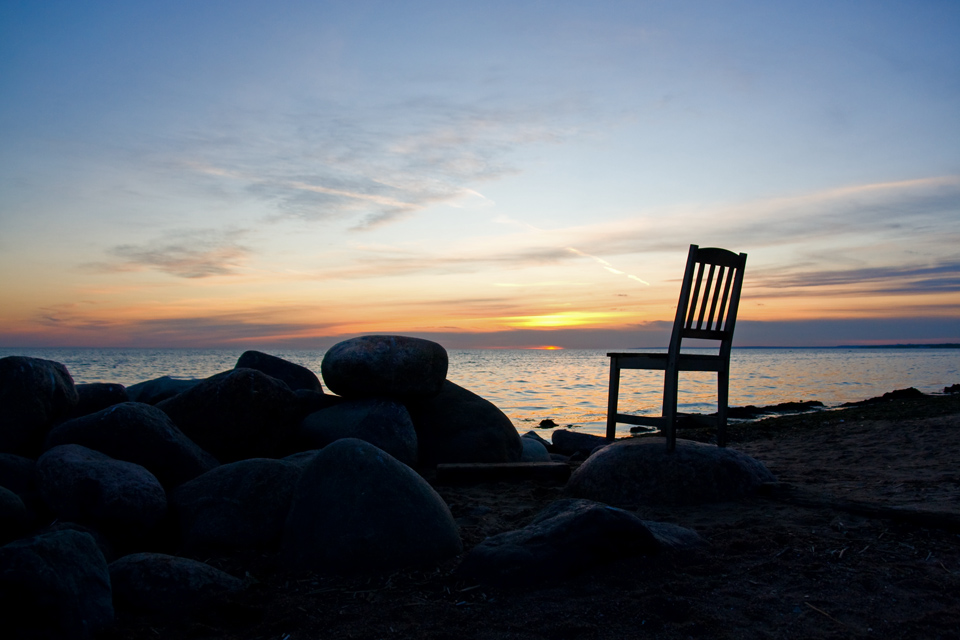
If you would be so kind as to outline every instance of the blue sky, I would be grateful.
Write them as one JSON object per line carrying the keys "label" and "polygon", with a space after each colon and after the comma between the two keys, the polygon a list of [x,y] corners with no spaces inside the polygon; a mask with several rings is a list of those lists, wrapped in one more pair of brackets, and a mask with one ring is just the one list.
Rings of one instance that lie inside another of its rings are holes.
{"label": "blue sky", "polygon": [[659,342],[661,322],[671,318],[687,245],[722,246],[749,254],[739,337],[741,344],[960,341],[960,5],[949,2],[533,2],[455,3],[295,2],[4,3],[0,10],[0,312],[0,345],[169,345],[286,344],[326,346],[342,336],[379,332],[431,335],[452,347],[530,344],[613,347]]}

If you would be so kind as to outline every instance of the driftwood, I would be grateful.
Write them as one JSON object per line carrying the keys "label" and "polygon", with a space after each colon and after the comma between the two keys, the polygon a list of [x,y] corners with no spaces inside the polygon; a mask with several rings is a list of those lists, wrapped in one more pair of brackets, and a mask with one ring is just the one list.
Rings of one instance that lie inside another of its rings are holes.
{"label": "driftwood", "polygon": [[953,532],[960,532],[960,514],[951,512],[943,512],[904,507],[887,506],[868,502],[837,499],[785,483],[778,482],[761,484],[759,495],[769,499],[815,509],[832,509],[870,518],[887,519],[923,527],[941,529]]}

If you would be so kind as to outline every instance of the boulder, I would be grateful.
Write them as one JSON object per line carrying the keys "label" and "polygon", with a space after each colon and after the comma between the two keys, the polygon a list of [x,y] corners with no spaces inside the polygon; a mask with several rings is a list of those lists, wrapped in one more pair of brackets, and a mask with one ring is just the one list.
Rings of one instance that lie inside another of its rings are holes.
{"label": "boulder", "polygon": [[312,449],[322,448],[341,438],[352,437],[366,441],[383,450],[407,465],[415,466],[418,458],[418,448],[417,435],[409,413],[403,404],[384,398],[370,398],[358,400],[348,400],[326,409],[312,413],[303,420],[299,428],[299,439],[302,446]]}
{"label": "boulder", "polygon": [[91,536],[74,531],[61,531],[18,540],[0,548],[0,615],[4,637],[59,640],[87,640],[112,624],[114,619],[110,579],[106,561]]}
{"label": "boulder", "polygon": [[10,490],[0,486],[0,545],[4,544],[19,537],[27,532],[30,518],[27,509],[19,496]]}
{"label": "boulder", "polygon": [[556,453],[569,456],[579,453],[589,456],[592,451],[600,446],[604,446],[610,443],[605,437],[590,434],[560,429],[553,432],[551,439]]}
{"label": "boulder", "polygon": [[[502,585],[528,584],[571,577],[613,560],[636,555],[654,554],[665,548],[677,549],[676,540],[683,540],[681,533],[668,529],[662,530],[673,534],[665,546],[646,523],[630,512],[586,500],[560,500],[547,507],[526,527],[487,538],[467,554],[458,570],[459,575],[484,583]],[[695,531],[683,530],[694,545],[701,544]]]}
{"label": "boulder", "polygon": [[287,454],[300,416],[297,397],[286,384],[259,371],[251,369],[234,369],[213,376],[177,395],[159,403],[157,407],[164,411],[187,436],[222,462],[259,457],[277,457]]}
{"label": "boulder", "polygon": [[327,394],[320,392],[310,391],[299,389],[294,391],[299,403],[299,414],[302,416],[334,406],[335,406],[344,400],[338,396]]}
{"label": "boulder", "polygon": [[158,480],[141,465],[113,459],[106,455],[79,445],[68,444],[54,447],[42,455],[37,462],[40,492],[48,506],[59,518],[89,525],[104,533],[126,537],[139,537],[154,528],[165,515],[167,504],[165,492]]}
{"label": "boulder", "polygon": [[437,394],[444,383],[448,366],[448,358],[445,349],[435,342],[411,337],[386,335],[374,335],[354,338],[336,344],[326,352],[321,364],[321,372],[327,387],[335,393],[346,398],[389,397],[400,400],[429,397]]}
{"label": "boulder", "polygon": [[285,525],[281,553],[283,564],[289,568],[348,574],[389,571],[409,567],[435,564],[458,554],[462,548],[457,526],[446,503],[420,475],[385,452],[362,440],[349,438],[336,441],[319,452],[307,465],[296,488],[290,512]]}
{"label": "boulder", "polygon": [[195,386],[202,381],[198,379],[175,379],[168,376],[163,376],[158,378],[138,383],[126,388],[129,400],[153,405],[172,397]]}
{"label": "boulder", "polygon": [[523,436],[521,438],[522,447],[521,462],[550,462],[551,458],[549,453],[543,444],[534,439]]}
{"label": "boulder", "polygon": [[171,495],[170,502],[179,519],[184,545],[191,549],[252,549],[273,546],[279,542],[297,481],[303,468],[290,462],[263,458],[244,460],[223,465],[184,484]]}
{"label": "boulder", "polygon": [[419,458],[421,465],[432,466],[442,463],[480,463],[519,462],[523,453],[519,435],[509,418],[492,403],[469,391],[447,380],[441,392],[434,397],[427,400],[406,403],[416,430],[419,444]]}
{"label": "boulder", "polygon": [[241,590],[245,585],[242,580],[202,562],[185,558],[158,553],[136,553],[121,557],[109,565],[109,572],[118,609],[157,613],[178,613],[207,606],[217,599]]}
{"label": "boulder", "polygon": [[302,471],[306,466],[321,449],[313,449],[310,450],[298,452],[285,457],[281,460],[296,465]]}
{"label": "boulder", "polygon": [[45,435],[53,424],[71,414],[79,399],[72,378],[64,365],[52,361],[21,356],[0,357],[0,452],[12,453],[35,458],[40,452]]}
{"label": "boulder", "polygon": [[78,417],[88,415],[117,404],[130,401],[126,389],[123,385],[115,383],[89,383],[76,385],[78,396],[78,402],[70,417]]}
{"label": "boulder", "polygon": [[593,454],[573,473],[565,489],[568,495],[597,501],[626,508],[648,505],[687,505],[734,500],[754,493],[762,483],[776,481],[775,477],[762,463],[739,451],[685,440],[677,440],[675,452],[667,452],[664,438],[650,437],[620,440]]}
{"label": "boulder", "polygon": [[545,447],[548,452],[553,453],[555,452],[553,444],[549,441],[544,439],[540,434],[535,431],[531,430],[521,436],[522,438],[528,438],[540,443]]}
{"label": "boulder", "polygon": [[265,374],[282,381],[293,391],[302,390],[324,393],[320,381],[314,372],[303,366],[290,362],[278,357],[257,351],[250,350],[243,353],[236,363],[235,368],[246,368],[258,370]]}
{"label": "boulder", "polygon": [[164,487],[173,488],[217,466],[217,460],[184,435],[165,412],[156,407],[137,402],[124,402],[91,414],[62,423],[51,430],[44,445],[48,448],[64,444],[78,444],[105,454],[116,459],[139,464],[154,474]]}
{"label": "boulder", "polygon": [[6,453],[0,453],[0,485],[9,489],[22,497],[31,492],[36,490],[37,482],[36,461],[33,459]]}

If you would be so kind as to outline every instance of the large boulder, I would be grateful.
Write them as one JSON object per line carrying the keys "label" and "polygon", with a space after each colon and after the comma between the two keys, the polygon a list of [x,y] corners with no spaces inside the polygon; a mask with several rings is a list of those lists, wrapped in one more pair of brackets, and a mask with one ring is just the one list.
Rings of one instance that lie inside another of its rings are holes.
{"label": "large boulder", "polygon": [[292,391],[302,390],[311,391],[322,393],[323,389],[319,380],[315,373],[306,367],[290,362],[278,357],[257,351],[252,350],[242,353],[234,368],[246,368],[258,370],[287,384]]}
{"label": "large boulder", "polygon": [[299,438],[302,446],[311,449],[322,448],[341,438],[353,437],[366,441],[385,451],[407,465],[415,466],[418,458],[418,446],[417,435],[409,413],[403,404],[384,398],[371,398],[359,400],[348,400],[331,407],[310,414],[302,422],[299,428]]}
{"label": "large boulder", "polygon": [[78,402],[70,417],[78,417],[88,415],[117,404],[130,401],[126,388],[122,385],[117,383],[88,383],[75,385],[78,395]]}
{"label": "large boulder", "polygon": [[445,502],[421,476],[385,452],[362,440],[349,438],[336,441],[317,453],[304,470],[296,489],[282,539],[282,561],[287,568],[347,574],[390,571],[407,567],[435,564],[458,554],[462,547],[457,526]]}
{"label": "large boulder", "polygon": [[448,366],[448,358],[445,349],[435,342],[411,337],[386,335],[374,335],[354,338],[336,344],[326,352],[321,364],[321,372],[327,387],[335,393],[346,398],[388,397],[400,400],[429,397],[439,392],[445,380]]}
{"label": "large boulder", "polygon": [[441,463],[486,463],[519,462],[522,454],[522,444],[518,433],[509,418],[491,402],[447,380],[440,393],[434,397],[427,400],[406,403],[418,435],[420,464],[427,466],[434,466]]}
{"label": "large boulder", "polygon": [[91,414],[62,423],[51,430],[46,439],[46,448],[67,444],[78,444],[105,454],[113,458],[139,464],[154,474],[164,487],[173,488],[217,466],[217,460],[184,435],[166,413],[156,407],[136,402],[125,402]]}
{"label": "large boulder", "polygon": [[0,545],[4,544],[23,535],[27,530],[30,518],[28,511],[21,498],[15,492],[0,486]]}
{"label": "large boulder", "polygon": [[243,581],[209,565],[195,560],[158,553],[137,553],[121,557],[108,565],[117,607],[135,611],[159,613],[178,613],[206,606],[217,599],[240,590],[245,586]]}
{"label": "large boulder", "polygon": [[172,397],[199,384],[203,380],[195,379],[176,379],[169,376],[161,376],[161,377],[137,383],[126,388],[129,400],[153,405]]}
{"label": "large boulder", "polygon": [[90,535],[73,531],[59,531],[16,541],[0,548],[0,618],[4,637],[52,640],[87,640],[113,624],[114,616],[110,578],[106,561]]}
{"label": "large boulder", "polygon": [[249,549],[273,546],[279,542],[290,506],[294,489],[302,471],[301,467],[291,462],[273,459],[249,459],[223,465],[184,484],[171,495],[170,502],[179,519],[184,545],[191,549]]}
{"label": "large boulder", "polygon": [[[526,527],[487,538],[467,553],[458,571],[462,576],[485,583],[505,585],[528,584],[571,577],[610,561],[630,556],[652,554],[666,548],[678,549],[677,540],[685,540],[693,546],[703,544],[695,532],[683,529],[687,536],[673,530],[682,528],[670,525],[653,528],[630,512],[586,500],[560,500],[547,507]],[[662,543],[658,532],[669,535]]]}
{"label": "large boulder", "polygon": [[0,452],[12,453],[36,458],[40,452],[45,435],[52,425],[71,414],[78,401],[78,395],[72,378],[64,365],[52,361],[21,356],[10,356],[0,359]]}
{"label": "large boulder", "polygon": [[137,538],[153,529],[165,516],[167,504],[165,491],[156,478],[141,465],[113,459],[106,455],[79,445],[67,444],[52,448],[40,457],[37,464],[40,492],[48,506],[61,519],[90,525],[99,531],[117,536]]}
{"label": "large boulder", "polygon": [[177,395],[159,403],[157,407],[164,411],[187,436],[222,462],[258,457],[278,457],[287,454],[300,417],[298,399],[286,384],[259,371],[251,369],[234,369],[213,376]]}
{"label": "large boulder", "polygon": [[597,501],[626,508],[634,508],[646,505],[689,505],[734,500],[754,493],[762,483],[776,481],[775,477],[762,463],[739,451],[685,440],[677,440],[675,451],[667,452],[664,438],[651,437],[621,440],[604,448],[590,456],[572,475],[565,489],[568,495]]}

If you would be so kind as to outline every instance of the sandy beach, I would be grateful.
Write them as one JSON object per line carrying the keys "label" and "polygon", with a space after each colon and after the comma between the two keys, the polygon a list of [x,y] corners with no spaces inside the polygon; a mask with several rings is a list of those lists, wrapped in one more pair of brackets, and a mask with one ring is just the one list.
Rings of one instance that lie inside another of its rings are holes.
{"label": "sandy beach", "polygon": [[[642,518],[675,523],[695,530],[710,544],[694,554],[626,558],[563,582],[514,589],[479,586],[460,580],[453,574],[458,558],[430,571],[407,571],[388,576],[349,579],[279,572],[272,554],[201,559],[254,583],[247,590],[216,607],[176,621],[119,613],[118,622],[103,638],[215,638],[296,640],[302,638],[452,638],[526,639],[543,638],[954,638],[960,636],[960,483],[960,395],[955,394],[768,419],[731,428],[731,445],[763,461],[781,482],[762,495],[744,501],[683,508],[643,508],[638,513]],[[563,486],[545,483],[498,483],[436,487],[458,520],[466,550],[492,534],[521,527],[548,503],[563,496]],[[705,440],[710,434],[683,430],[680,437]]]}

